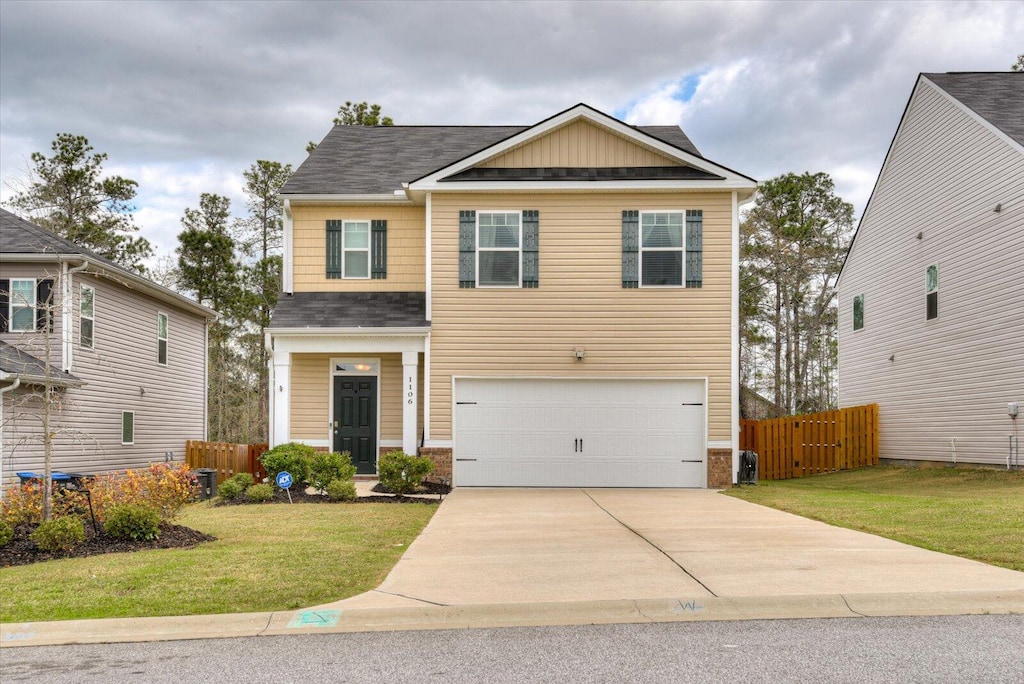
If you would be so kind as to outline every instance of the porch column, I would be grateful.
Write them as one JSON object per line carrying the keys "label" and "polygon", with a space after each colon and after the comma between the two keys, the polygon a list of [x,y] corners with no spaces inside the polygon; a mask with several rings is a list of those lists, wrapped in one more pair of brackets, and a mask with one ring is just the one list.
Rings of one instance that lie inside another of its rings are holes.
{"label": "porch column", "polygon": [[403,444],[402,449],[405,453],[413,455],[417,453],[418,438],[417,433],[417,410],[418,400],[417,396],[418,378],[418,352],[402,352],[403,372]]}
{"label": "porch column", "polygon": [[272,418],[270,439],[271,447],[290,441],[290,368],[291,356],[290,352],[275,351],[273,355],[273,376],[270,390],[272,397]]}

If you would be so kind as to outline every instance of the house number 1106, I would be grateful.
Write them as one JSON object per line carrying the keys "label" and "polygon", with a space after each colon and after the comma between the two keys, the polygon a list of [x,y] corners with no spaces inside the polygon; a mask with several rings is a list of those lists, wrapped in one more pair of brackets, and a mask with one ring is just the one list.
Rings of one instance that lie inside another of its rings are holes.
{"label": "house number 1106", "polygon": [[415,396],[411,377],[407,380],[409,381],[407,396],[407,404],[412,405],[414,402],[414,396]]}

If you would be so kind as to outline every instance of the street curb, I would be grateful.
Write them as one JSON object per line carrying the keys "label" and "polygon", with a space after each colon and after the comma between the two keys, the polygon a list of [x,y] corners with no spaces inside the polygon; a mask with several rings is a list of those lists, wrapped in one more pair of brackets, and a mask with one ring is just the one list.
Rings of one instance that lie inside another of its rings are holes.
{"label": "street curb", "polygon": [[118,643],[307,634],[581,625],[784,619],[959,615],[976,614],[1024,614],[1024,590],[1003,591],[780,596],[776,597],[712,597],[446,606],[427,605],[419,606],[346,608],[343,602],[311,610],[150,618],[125,618],[0,624],[0,644],[1,648],[77,644]]}

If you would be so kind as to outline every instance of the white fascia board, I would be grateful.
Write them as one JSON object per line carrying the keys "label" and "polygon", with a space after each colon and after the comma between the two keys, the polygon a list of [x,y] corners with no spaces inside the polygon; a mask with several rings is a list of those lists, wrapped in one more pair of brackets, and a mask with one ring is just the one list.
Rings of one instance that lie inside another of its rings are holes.
{"label": "white fascia board", "polygon": [[418,335],[396,335],[382,336],[362,335],[358,336],[348,335],[292,335],[283,334],[274,336],[274,354],[320,353],[335,354],[411,352],[421,352],[425,350],[427,337]]}
{"label": "white fascia board", "polygon": [[692,167],[724,176],[727,181],[744,180],[755,185],[754,181],[706,159],[684,151],[645,133],[616,119],[581,104],[538,124],[449,166],[441,169],[410,184],[412,190],[435,189],[438,180],[460,172],[545,134],[578,119],[585,119],[597,125],[608,129],[639,144]]}
{"label": "white fascia board", "polygon": [[48,254],[0,253],[0,262],[21,263],[51,263],[86,264],[90,267],[82,273],[94,276],[101,276],[125,286],[133,285],[135,289],[155,299],[166,302],[209,320],[216,320],[220,317],[219,313],[167,288],[125,269],[111,267],[90,257],[79,254]]}
{"label": "white fascia board", "polygon": [[378,204],[401,205],[411,205],[416,204],[409,197],[404,190],[399,190],[393,193],[355,194],[299,194],[279,195],[283,199],[289,201],[292,205],[304,203],[357,204]]}
{"label": "white fascia board", "polygon": [[287,336],[299,337],[312,336],[328,336],[365,337],[369,336],[376,337],[425,337],[430,334],[430,327],[359,327],[307,328],[281,328],[269,327],[264,330],[271,337],[277,339]]}

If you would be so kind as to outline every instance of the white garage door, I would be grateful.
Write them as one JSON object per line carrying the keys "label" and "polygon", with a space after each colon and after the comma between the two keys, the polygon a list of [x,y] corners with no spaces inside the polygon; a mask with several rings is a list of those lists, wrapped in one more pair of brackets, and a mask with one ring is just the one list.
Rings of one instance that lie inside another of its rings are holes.
{"label": "white garage door", "polygon": [[495,379],[457,378],[455,382],[454,484],[460,486],[637,487],[704,487],[706,479],[704,380],[641,380]]}

